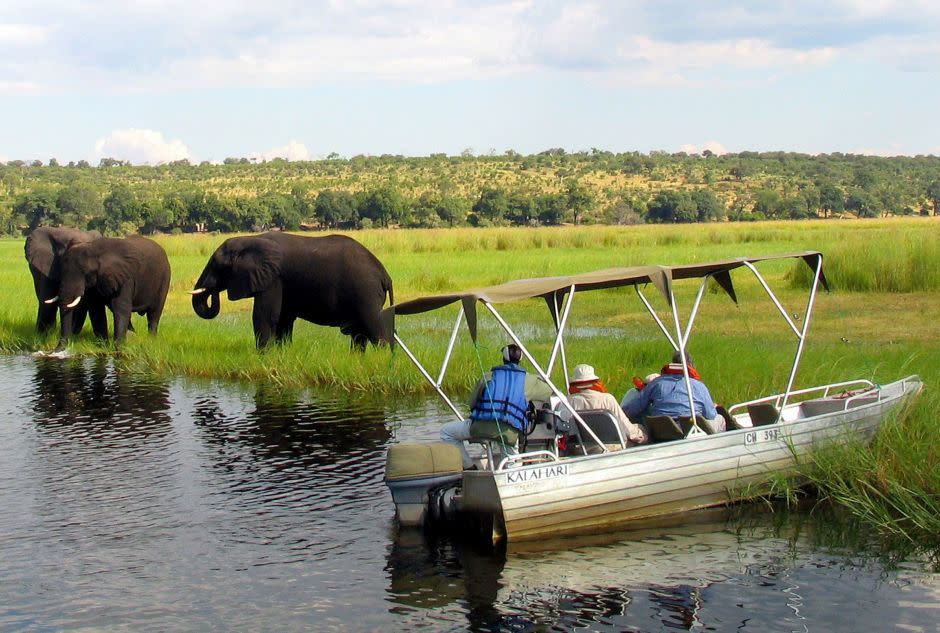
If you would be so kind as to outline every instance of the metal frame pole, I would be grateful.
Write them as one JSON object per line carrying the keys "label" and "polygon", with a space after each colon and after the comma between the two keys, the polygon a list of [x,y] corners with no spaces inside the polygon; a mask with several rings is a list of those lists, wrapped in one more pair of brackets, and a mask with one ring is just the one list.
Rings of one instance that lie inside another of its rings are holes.
{"label": "metal frame pole", "polygon": [[555,395],[560,398],[561,402],[571,414],[605,453],[609,452],[604,444],[569,403],[566,395],[559,390],[540,366],[518,337],[506,322],[489,302],[481,300],[481,303],[487,308],[500,324],[513,341],[513,342],[519,346],[523,354],[532,365],[541,378],[543,379]]}
{"label": "metal frame pole", "polygon": [[430,375],[406,345],[396,331],[393,335],[395,340],[426,380],[434,387],[437,392],[455,414],[459,420],[463,421],[465,419],[460,412],[454,405],[442,389],[439,384],[435,383]]}

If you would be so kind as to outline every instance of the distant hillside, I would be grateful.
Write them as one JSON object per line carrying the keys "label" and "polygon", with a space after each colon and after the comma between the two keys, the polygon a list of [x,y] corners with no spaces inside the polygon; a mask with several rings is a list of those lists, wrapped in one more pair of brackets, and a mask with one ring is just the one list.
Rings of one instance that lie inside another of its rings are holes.
{"label": "distant hillside", "polygon": [[169,231],[247,231],[271,228],[400,226],[423,227],[458,225],[548,225],[566,223],[684,222],[842,216],[875,217],[887,215],[935,214],[940,195],[940,157],[882,157],[836,154],[813,156],[783,152],[691,155],[659,153],[566,152],[555,148],[535,155],[451,156],[408,157],[383,155],[296,162],[281,160],[258,163],[233,158],[220,165],[180,162],[156,166],[132,166],[113,159],[102,159],[98,166],[14,161],[0,166],[0,230],[10,235],[45,223],[97,228],[109,233]]}

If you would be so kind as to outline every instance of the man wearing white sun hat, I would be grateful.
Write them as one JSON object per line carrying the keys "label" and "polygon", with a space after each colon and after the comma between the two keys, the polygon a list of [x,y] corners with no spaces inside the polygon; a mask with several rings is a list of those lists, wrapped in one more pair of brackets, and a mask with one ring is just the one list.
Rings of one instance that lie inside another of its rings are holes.
{"label": "man wearing white sun hat", "polygon": [[649,441],[648,435],[643,427],[630,421],[621,408],[615,397],[609,393],[591,365],[585,364],[580,364],[575,367],[569,381],[570,403],[575,410],[600,409],[610,411],[620,424],[624,436],[630,441],[631,445],[644,444]]}

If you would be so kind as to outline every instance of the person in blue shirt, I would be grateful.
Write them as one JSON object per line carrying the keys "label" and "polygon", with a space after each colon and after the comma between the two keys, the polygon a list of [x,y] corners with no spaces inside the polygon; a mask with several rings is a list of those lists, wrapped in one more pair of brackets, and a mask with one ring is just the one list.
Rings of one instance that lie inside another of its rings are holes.
{"label": "person in blue shirt", "polygon": [[[663,368],[660,376],[648,384],[630,401],[624,407],[624,412],[632,419],[641,419],[646,416],[690,417],[689,399],[683,373],[680,352],[673,354],[672,362]],[[701,380],[690,355],[686,352],[686,358],[692,390],[692,398],[695,408],[695,414],[700,415],[708,420],[715,431],[724,431],[726,427],[724,418],[717,412],[715,404],[707,387]]]}

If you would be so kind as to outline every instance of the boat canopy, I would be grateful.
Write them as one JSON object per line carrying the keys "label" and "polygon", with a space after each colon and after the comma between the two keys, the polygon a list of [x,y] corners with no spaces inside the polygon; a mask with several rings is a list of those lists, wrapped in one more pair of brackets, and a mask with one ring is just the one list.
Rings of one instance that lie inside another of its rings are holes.
{"label": "boat canopy", "polygon": [[461,300],[468,319],[471,337],[476,341],[475,306],[477,301],[489,304],[502,304],[533,298],[544,298],[552,306],[568,292],[603,289],[651,283],[660,291],[672,308],[673,302],[672,280],[712,277],[736,304],[737,300],[730,274],[732,270],[758,262],[782,259],[802,259],[819,277],[819,283],[828,290],[828,283],[821,269],[822,257],[817,250],[774,255],[735,258],[710,262],[669,266],[651,265],[613,268],[562,276],[514,280],[498,285],[450,293],[422,296],[383,309],[383,319],[391,332],[394,328],[395,316],[416,314],[436,310]]}
{"label": "boat canopy", "polygon": [[[670,266],[651,265],[605,269],[571,275],[517,280],[493,286],[458,292],[418,297],[382,310],[382,317],[388,332],[392,333],[393,345],[398,345],[453,411],[459,420],[464,417],[443,390],[442,385],[461,322],[465,322],[472,341],[477,343],[477,303],[482,304],[496,319],[513,342],[521,348],[523,355],[575,419],[583,426],[583,421],[567,399],[567,395],[550,378],[556,359],[560,357],[566,388],[568,372],[564,341],[564,333],[573,298],[578,291],[632,287],[670,344],[680,355],[690,410],[695,410],[685,350],[708,280],[713,279],[736,304],[737,298],[729,272],[744,267],[754,274],[798,340],[797,348],[781,407],[785,405],[791,392],[805,341],[817,289],[820,284],[828,290],[828,284],[822,270],[822,254],[816,250],[783,254],[729,259],[711,262]],[[395,326],[395,315],[410,315],[433,311],[458,302],[460,306],[439,373],[435,379],[402,340]],[[552,316],[557,333],[550,357],[545,365],[541,366],[511,327],[495,308],[495,304],[508,303],[533,298],[544,299]],[[814,273],[801,328],[779,300],[753,264],[758,262],[801,258]],[[702,279],[685,327],[681,325],[672,282],[680,279]],[[664,295],[672,316],[671,327],[662,321],[639,287],[651,283]],[[600,445],[600,441],[589,428],[585,427],[588,434]],[[693,432],[704,435],[693,421]]]}

